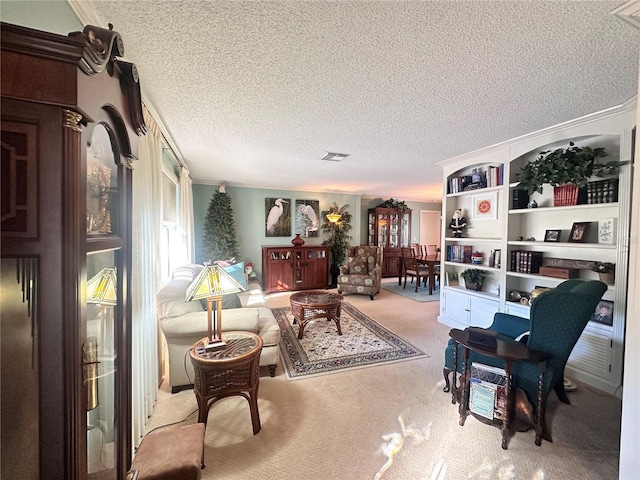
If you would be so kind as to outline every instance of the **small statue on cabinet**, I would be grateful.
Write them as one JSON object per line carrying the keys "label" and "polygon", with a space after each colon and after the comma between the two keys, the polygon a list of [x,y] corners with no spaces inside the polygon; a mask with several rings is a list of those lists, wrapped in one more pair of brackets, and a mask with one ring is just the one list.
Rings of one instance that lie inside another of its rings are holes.
{"label": "small statue on cabinet", "polygon": [[453,231],[453,236],[457,238],[461,238],[463,229],[466,227],[466,219],[463,215],[462,209],[456,209],[454,212],[450,222],[449,227]]}

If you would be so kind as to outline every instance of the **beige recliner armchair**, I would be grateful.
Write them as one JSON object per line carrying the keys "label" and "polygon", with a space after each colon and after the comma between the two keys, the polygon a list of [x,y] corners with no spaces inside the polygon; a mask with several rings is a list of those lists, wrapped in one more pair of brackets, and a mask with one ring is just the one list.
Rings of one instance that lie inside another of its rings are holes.
{"label": "beige recliner armchair", "polygon": [[382,247],[370,246],[358,246],[349,248],[347,265],[341,266],[337,282],[338,293],[348,293],[369,295],[372,301],[375,294],[379,293],[380,289],[382,274]]}

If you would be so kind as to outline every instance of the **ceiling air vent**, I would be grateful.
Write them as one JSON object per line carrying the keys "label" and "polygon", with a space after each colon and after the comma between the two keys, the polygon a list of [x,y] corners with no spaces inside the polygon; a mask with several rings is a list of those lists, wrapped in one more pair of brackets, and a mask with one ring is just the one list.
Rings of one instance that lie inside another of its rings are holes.
{"label": "ceiling air vent", "polygon": [[337,162],[339,162],[343,160],[348,156],[351,154],[336,153],[334,152],[328,152],[323,156],[322,155],[321,160]]}

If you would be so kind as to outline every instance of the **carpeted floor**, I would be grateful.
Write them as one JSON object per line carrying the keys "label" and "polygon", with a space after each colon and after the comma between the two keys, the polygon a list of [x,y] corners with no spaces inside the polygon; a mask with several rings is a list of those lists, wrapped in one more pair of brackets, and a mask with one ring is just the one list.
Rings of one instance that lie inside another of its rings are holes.
{"label": "carpeted floor", "polygon": [[338,335],[336,324],[325,319],[319,319],[309,323],[301,340],[297,338],[299,327],[293,324],[294,318],[289,307],[274,308],[273,312],[280,326],[282,338],[281,343],[281,351],[286,375],[289,380],[304,378],[357,368],[369,367],[384,363],[403,361],[423,357],[424,353],[370,318],[348,303],[343,302],[340,320],[342,335]]}
{"label": "carpeted floor", "polygon": [[[507,450],[501,450],[501,431],[470,417],[461,428],[456,405],[452,405],[450,395],[443,393],[442,360],[450,328],[436,322],[439,302],[422,303],[382,290],[373,302],[367,296],[351,295],[344,299],[373,319],[431,356],[405,362],[393,363],[289,382],[280,365],[274,378],[269,377],[267,369],[261,375],[258,400],[262,429],[255,437],[252,433],[248,402],[242,397],[226,398],[216,403],[209,412],[205,443],[203,479],[244,480],[254,478],[265,480],[299,479],[320,480],[415,480],[461,480],[476,479],[517,480],[617,479],[621,405],[620,399],[579,384],[577,391],[569,394],[572,405],[561,404],[553,393],[549,397],[547,417],[554,443],[545,441],[537,448],[533,431],[515,433]],[[148,424],[149,429],[188,417],[187,422],[195,422],[196,401],[192,390],[171,395],[165,381],[161,387],[156,408]],[[270,308],[288,306],[288,294],[271,294],[268,299]],[[378,477],[385,464],[389,467]]]}
{"label": "carpeted floor", "polygon": [[429,296],[428,288],[423,285],[419,286],[417,293],[415,290],[415,283],[411,284],[407,282],[406,288],[398,284],[397,278],[385,278],[381,284],[381,288],[386,290],[403,296],[419,302],[428,302],[439,301],[440,293],[439,284],[434,288],[433,293]]}

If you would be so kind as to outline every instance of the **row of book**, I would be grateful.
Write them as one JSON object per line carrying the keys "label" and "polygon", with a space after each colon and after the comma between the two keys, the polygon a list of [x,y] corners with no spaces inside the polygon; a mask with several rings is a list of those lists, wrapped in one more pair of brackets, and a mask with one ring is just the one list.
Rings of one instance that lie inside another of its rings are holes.
{"label": "row of book", "polygon": [[501,250],[499,249],[491,249],[488,261],[489,265],[487,266],[491,267],[500,268],[501,264]]}
{"label": "row of book", "polygon": [[490,420],[496,419],[503,420],[507,413],[506,382],[506,373],[504,369],[483,364],[473,361],[471,369],[469,405],[469,410],[474,413]]}
{"label": "row of book", "polygon": [[542,262],[543,252],[535,251],[514,250],[511,251],[510,266],[510,271],[515,272],[532,274],[539,273]]}
{"label": "row of book", "polygon": [[473,247],[470,245],[451,245],[446,247],[446,260],[451,262],[466,263],[472,263],[472,259]]}
{"label": "row of book", "polygon": [[449,178],[448,193],[450,194],[490,187],[495,187],[503,185],[503,165],[488,166],[487,171],[476,169],[473,170],[472,175],[463,175]]}
{"label": "row of book", "polygon": [[587,204],[596,204],[618,202],[618,179],[607,179],[588,183],[586,187],[587,191]]}
{"label": "row of book", "polygon": [[502,164],[495,166],[488,166],[487,185],[489,187],[495,187],[503,185],[503,165]]}

